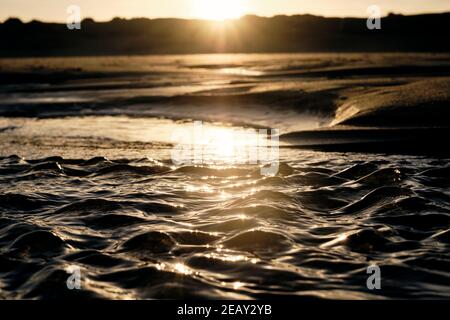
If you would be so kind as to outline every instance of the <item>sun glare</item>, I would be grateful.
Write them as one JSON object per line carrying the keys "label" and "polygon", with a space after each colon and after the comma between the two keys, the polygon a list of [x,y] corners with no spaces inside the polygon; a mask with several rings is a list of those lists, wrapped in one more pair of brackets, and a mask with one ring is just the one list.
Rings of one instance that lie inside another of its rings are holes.
{"label": "sun glare", "polygon": [[236,19],[240,17],[245,14],[245,0],[193,0],[193,11],[192,15],[197,18],[212,20],[217,20]]}

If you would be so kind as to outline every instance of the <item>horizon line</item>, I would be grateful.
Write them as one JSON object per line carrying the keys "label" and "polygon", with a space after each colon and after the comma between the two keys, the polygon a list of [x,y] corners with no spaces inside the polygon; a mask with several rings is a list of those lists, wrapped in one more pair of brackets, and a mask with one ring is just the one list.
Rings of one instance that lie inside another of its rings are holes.
{"label": "horizon line", "polygon": [[[91,20],[97,23],[107,23],[116,20],[124,20],[129,21],[141,19],[151,20],[175,20],[198,21],[216,22],[235,21],[248,17],[254,17],[271,19],[277,17],[311,16],[320,18],[333,19],[366,19],[368,16],[332,16],[320,15],[309,13],[280,14],[276,14],[271,16],[259,15],[257,14],[247,13],[237,18],[233,18],[220,20],[190,17],[146,17],[142,16],[128,17],[123,17],[117,16],[113,17],[108,20],[96,20],[92,17],[85,17],[80,21]],[[25,20],[16,16],[10,16],[1,21],[0,22],[2,25],[9,20],[14,19],[20,20],[24,24],[35,22],[54,24],[63,24],[67,21],[47,21],[36,18]],[[388,12],[380,18],[385,18],[389,16],[416,16],[427,15],[450,14],[450,11],[443,11],[439,12],[426,12],[410,14],[406,14],[393,12]]]}

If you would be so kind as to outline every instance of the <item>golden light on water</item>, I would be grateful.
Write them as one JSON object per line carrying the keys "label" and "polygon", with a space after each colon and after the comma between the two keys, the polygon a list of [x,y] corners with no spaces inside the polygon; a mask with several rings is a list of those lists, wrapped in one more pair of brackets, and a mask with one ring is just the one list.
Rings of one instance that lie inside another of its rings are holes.
{"label": "golden light on water", "polygon": [[174,269],[177,273],[185,275],[188,275],[193,273],[193,271],[188,267],[182,263],[176,263],[174,267]]}
{"label": "golden light on water", "polygon": [[196,121],[193,126],[181,128],[173,132],[172,141],[175,145],[171,153],[172,159],[176,165],[197,164],[220,165],[220,166],[244,164],[271,164],[278,161],[278,134],[266,129],[236,128],[210,124],[203,124],[202,122]]}
{"label": "golden light on water", "polygon": [[246,0],[229,0],[225,1],[221,0],[193,0],[192,13],[193,16],[198,18],[212,20],[218,20],[235,19],[239,18],[245,14],[246,8]]}
{"label": "golden light on water", "polygon": [[244,284],[241,282],[237,281],[233,283],[233,288],[236,290],[240,289]]}
{"label": "golden light on water", "polygon": [[208,146],[210,150],[215,150],[218,158],[229,159],[233,159],[235,153],[235,149],[238,144],[232,130],[222,129],[213,129],[208,133],[207,133],[210,138],[207,142],[207,146]]}

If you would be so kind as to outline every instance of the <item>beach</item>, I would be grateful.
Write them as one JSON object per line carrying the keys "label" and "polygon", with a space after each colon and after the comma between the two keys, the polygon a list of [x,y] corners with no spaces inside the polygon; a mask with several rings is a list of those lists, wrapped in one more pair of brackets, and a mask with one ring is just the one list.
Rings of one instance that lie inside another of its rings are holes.
{"label": "beach", "polygon": [[[250,299],[292,297],[323,299],[449,299],[450,171],[446,139],[450,126],[450,55],[434,53],[307,53],[303,54],[220,54],[0,59],[0,296],[13,299],[79,298],[134,299]],[[262,163],[247,163],[235,154],[242,137],[235,132],[257,132],[276,128],[279,147],[276,173],[269,175],[262,174]],[[173,163],[173,150],[183,136],[194,134],[194,121],[203,123],[210,153],[204,154],[201,163]],[[369,290],[366,282],[369,265],[381,266],[384,290]],[[81,274],[81,290],[67,290],[68,268],[76,266]]]}

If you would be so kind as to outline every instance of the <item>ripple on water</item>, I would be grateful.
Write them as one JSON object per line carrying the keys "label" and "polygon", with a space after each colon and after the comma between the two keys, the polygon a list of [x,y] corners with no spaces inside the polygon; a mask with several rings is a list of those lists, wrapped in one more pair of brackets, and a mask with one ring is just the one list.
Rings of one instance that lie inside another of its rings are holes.
{"label": "ripple on water", "polygon": [[229,248],[237,249],[247,251],[254,251],[263,252],[276,253],[282,250],[284,251],[293,245],[293,241],[284,235],[279,233],[257,229],[255,230],[245,231],[234,236],[221,242],[225,246]]}
{"label": "ripple on water", "polygon": [[139,234],[134,236],[122,243],[120,247],[120,251],[124,252],[125,251],[134,252],[145,255],[148,254],[152,254],[167,253],[177,244],[173,237],[163,232],[152,231]]}
{"label": "ripple on water", "polygon": [[9,248],[11,254],[15,255],[19,255],[23,257],[48,257],[55,256],[59,255],[64,252],[67,245],[61,238],[49,231],[39,230],[41,231],[32,231],[24,234],[20,236],[15,240],[11,244]]}
{"label": "ripple on water", "polygon": [[[296,296],[322,298],[381,298],[446,298],[450,289],[447,272],[450,262],[449,243],[450,205],[447,161],[409,156],[386,156],[382,162],[378,156],[347,154],[345,160],[330,154],[290,150],[289,162],[281,161],[279,174],[272,177],[262,176],[259,166],[186,166],[175,168],[158,161],[145,158],[115,160],[102,157],[75,159],[56,157],[28,160],[15,156],[0,158],[0,279],[2,295],[8,298],[172,298],[255,298]],[[382,268],[383,290],[375,293],[366,291],[367,266],[373,262]],[[66,290],[67,266],[80,266],[83,277],[82,290]]]}
{"label": "ripple on water", "polygon": [[0,194],[0,208],[12,210],[28,211],[40,209],[46,206],[51,205],[54,203],[53,201],[40,199],[37,197],[31,195],[27,195],[12,193]]}

